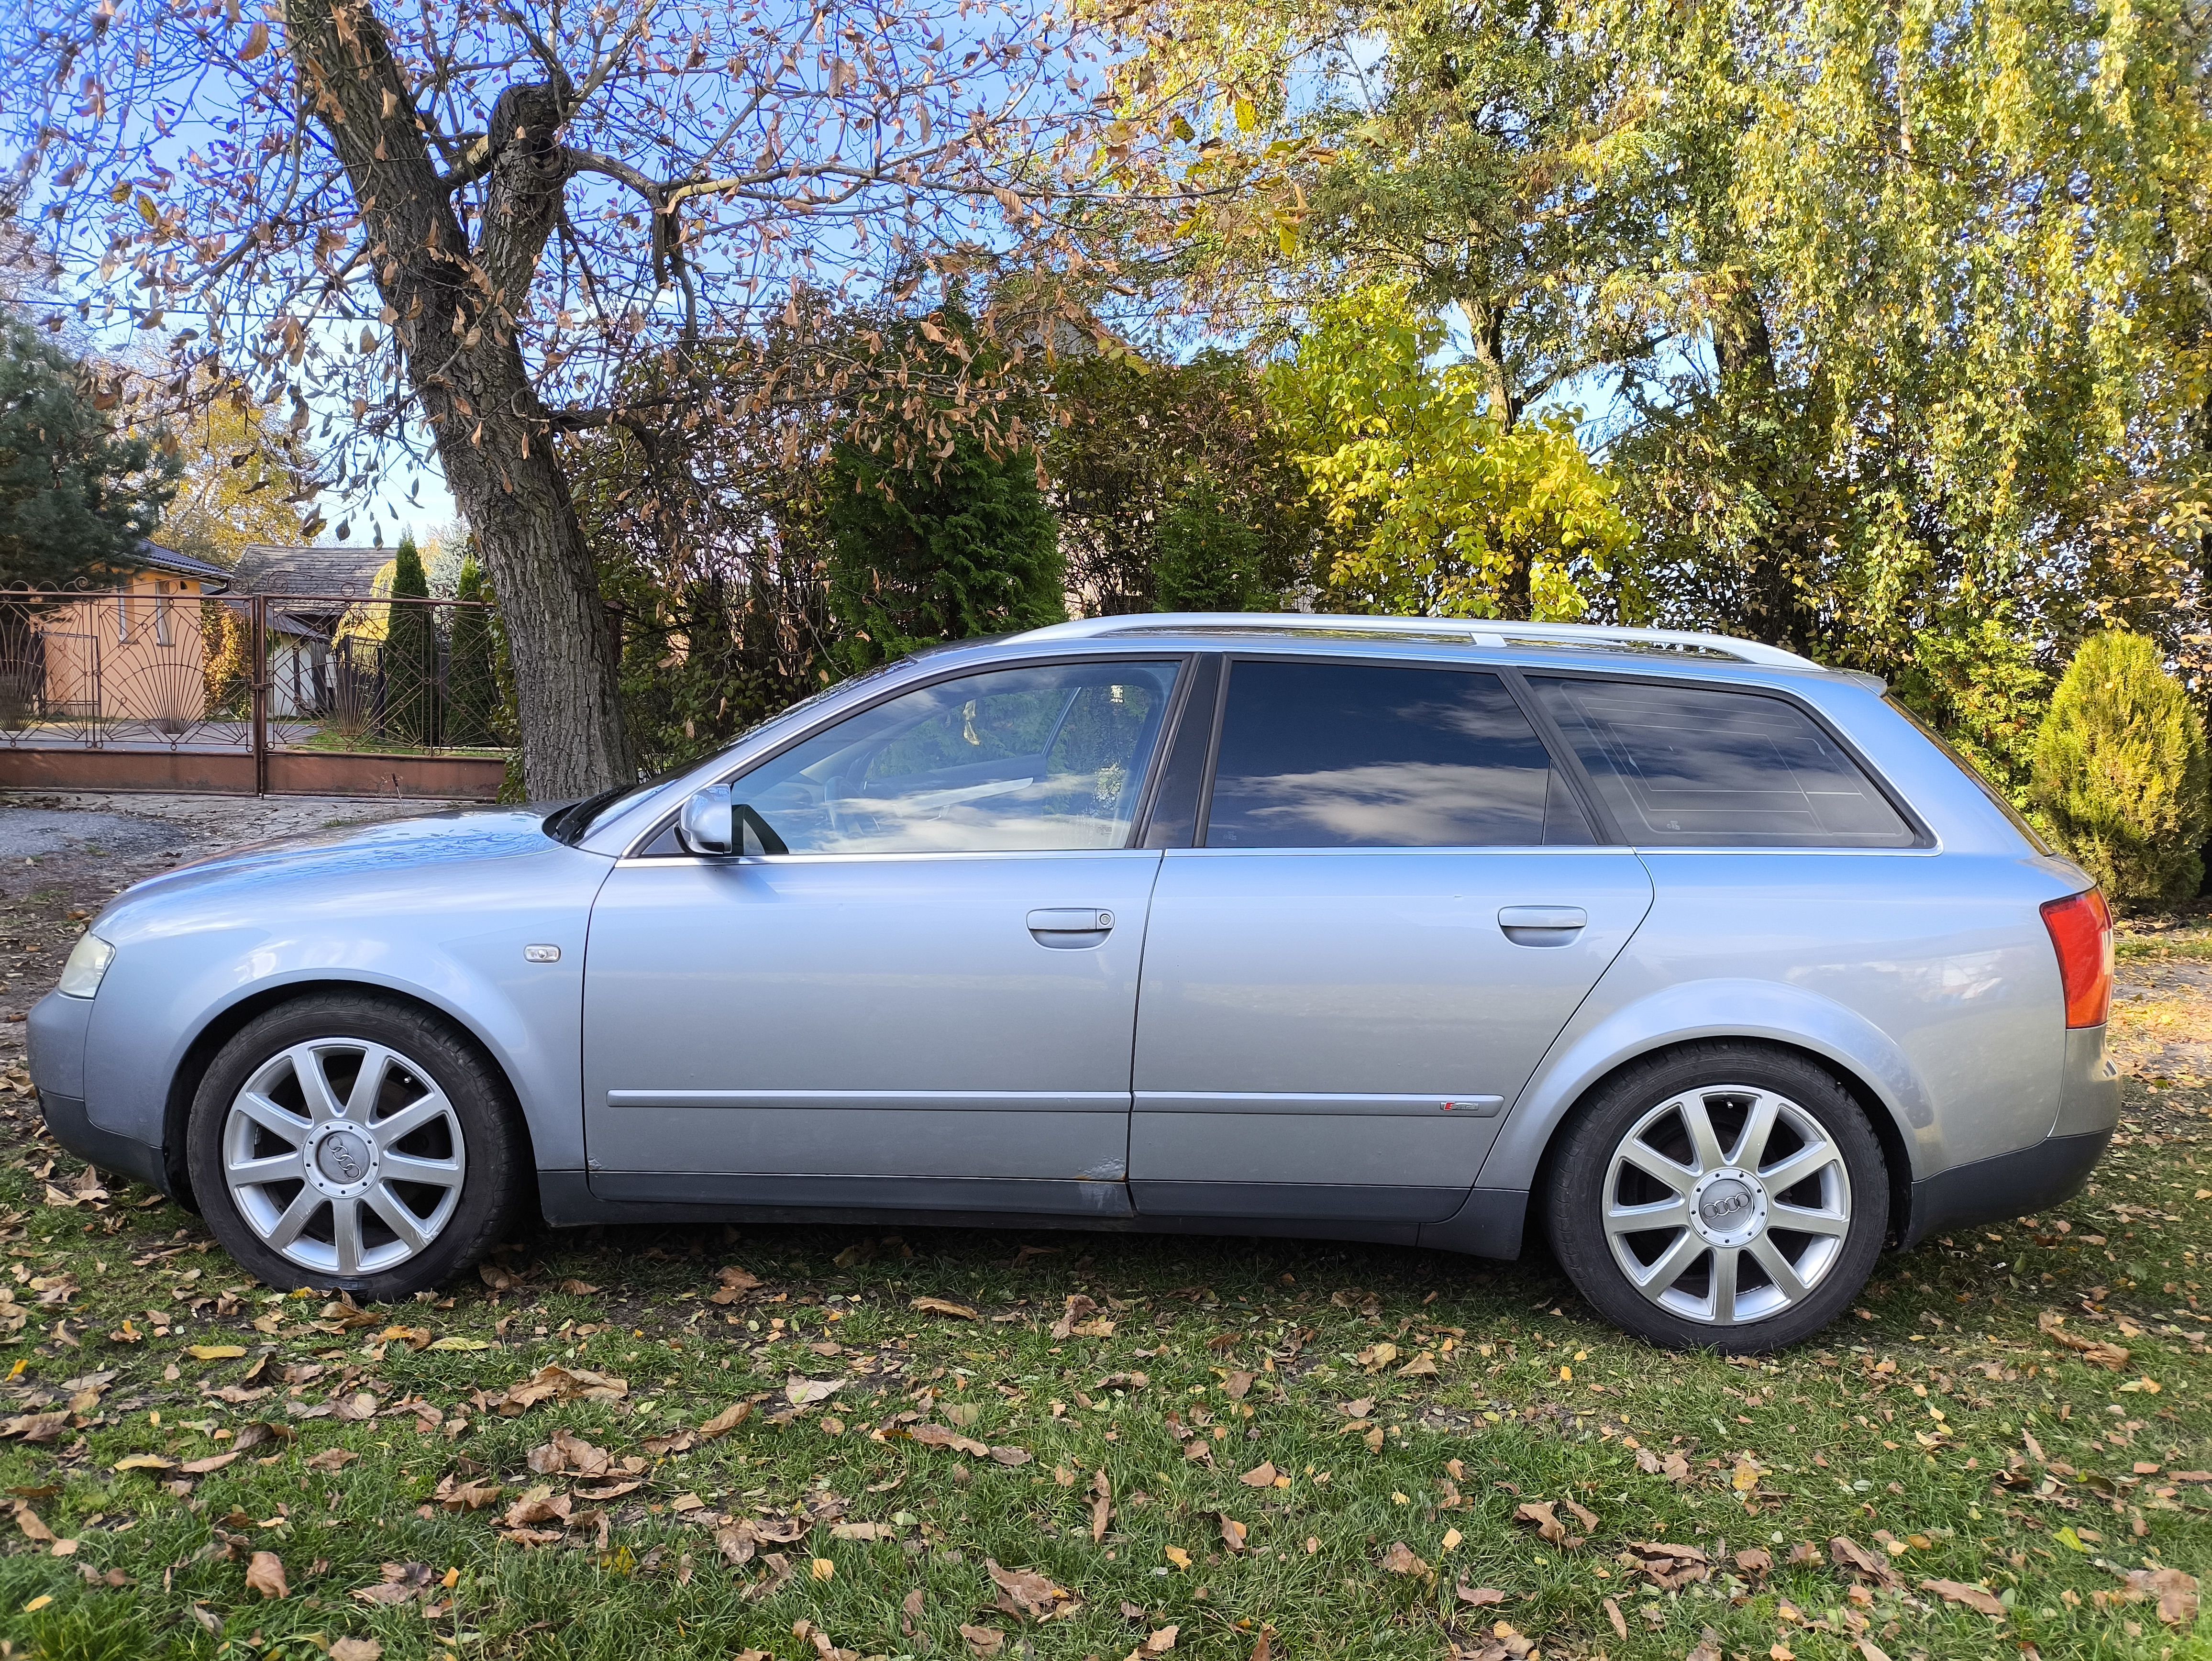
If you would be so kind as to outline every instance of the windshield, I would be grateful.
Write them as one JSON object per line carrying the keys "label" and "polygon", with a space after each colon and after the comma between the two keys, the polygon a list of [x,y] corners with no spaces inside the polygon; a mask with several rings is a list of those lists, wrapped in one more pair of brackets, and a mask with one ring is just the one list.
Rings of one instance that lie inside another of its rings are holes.
{"label": "windshield", "polygon": [[883,676],[912,660],[908,658],[882,665],[825,688],[745,728],[712,756],[690,761],[632,784],[618,786],[580,800],[554,806],[541,823],[547,836],[573,847],[637,800],[683,774],[707,766],[766,727],[806,711],[836,694]]}

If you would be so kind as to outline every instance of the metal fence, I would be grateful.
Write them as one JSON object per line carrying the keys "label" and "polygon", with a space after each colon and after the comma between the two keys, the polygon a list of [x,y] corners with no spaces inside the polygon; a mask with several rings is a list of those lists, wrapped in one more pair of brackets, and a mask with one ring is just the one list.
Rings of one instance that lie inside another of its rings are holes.
{"label": "metal fence", "polygon": [[0,591],[0,783],[92,788],[202,789],[264,794],[398,794],[489,799],[500,794],[513,746],[495,612],[484,602],[337,595],[207,596],[133,588],[118,591]]}

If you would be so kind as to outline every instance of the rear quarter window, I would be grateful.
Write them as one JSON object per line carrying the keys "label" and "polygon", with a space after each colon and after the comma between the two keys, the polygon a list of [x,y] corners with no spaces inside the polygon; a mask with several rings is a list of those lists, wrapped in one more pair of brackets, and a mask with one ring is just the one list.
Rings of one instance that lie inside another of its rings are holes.
{"label": "rear quarter window", "polygon": [[1859,765],[1807,713],[1788,700],[1753,692],[1650,683],[1531,676],[1528,683],[1565,735],[1630,843],[1652,846],[1900,848],[1914,845],[1914,830]]}

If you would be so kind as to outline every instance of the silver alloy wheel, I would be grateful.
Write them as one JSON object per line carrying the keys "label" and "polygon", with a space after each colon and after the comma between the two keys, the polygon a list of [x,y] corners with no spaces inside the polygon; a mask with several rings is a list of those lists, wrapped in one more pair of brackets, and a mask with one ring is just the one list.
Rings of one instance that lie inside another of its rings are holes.
{"label": "silver alloy wheel", "polygon": [[1842,1153],[1817,1119],[1776,1092],[1749,1086],[1716,1084],[1681,1092],[1644,1114],[1613,1150],[1603,1191],[1605,1232],[1616,1263],[1644,1299],[1677,1317],[1710,1325],[1731,1326],[1770,1318],[1804,1301],[1841,1256],[1852,1216],[1850,1183]]}
{"label": "silver alloy wheel", "polygon": [[427,1071],[399,1052],[366,1039],[335,1037],[295,1043],[264,1062],[234,1098],[223,1126],[222,1156],[226,1181],[239,1214],[262,1241],[289,1261],[312,1271],[351,1277],[391,1269],[425,1250],[448,1223],[459,1203],[465,1175],[465,1147],[459,1116]]}

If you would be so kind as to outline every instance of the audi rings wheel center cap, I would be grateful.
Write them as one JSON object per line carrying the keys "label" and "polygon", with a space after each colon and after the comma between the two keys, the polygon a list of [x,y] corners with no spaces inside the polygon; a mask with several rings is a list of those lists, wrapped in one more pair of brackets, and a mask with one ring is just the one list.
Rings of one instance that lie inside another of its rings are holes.
{"label": "audi rings wheel center cap", "polygon": [[355,1188],[368,1179],[374,1159],[368,1140],[354,1130],[339,1129],[323,1136],[314,1153],[313,1166],[328,1184],[341,1189]]}
{"label": "audi rings wheel center cap", "polygon": [[1750,1172],[1725,1168],[1709,1173],[1697,1183],[1691,1196],[1692,1220],[1698,1232],[1712,1244],[1722,1246],[1741,1246],[1757,1238],[1765,1230],[1768,1202],[1763,1187]]}

